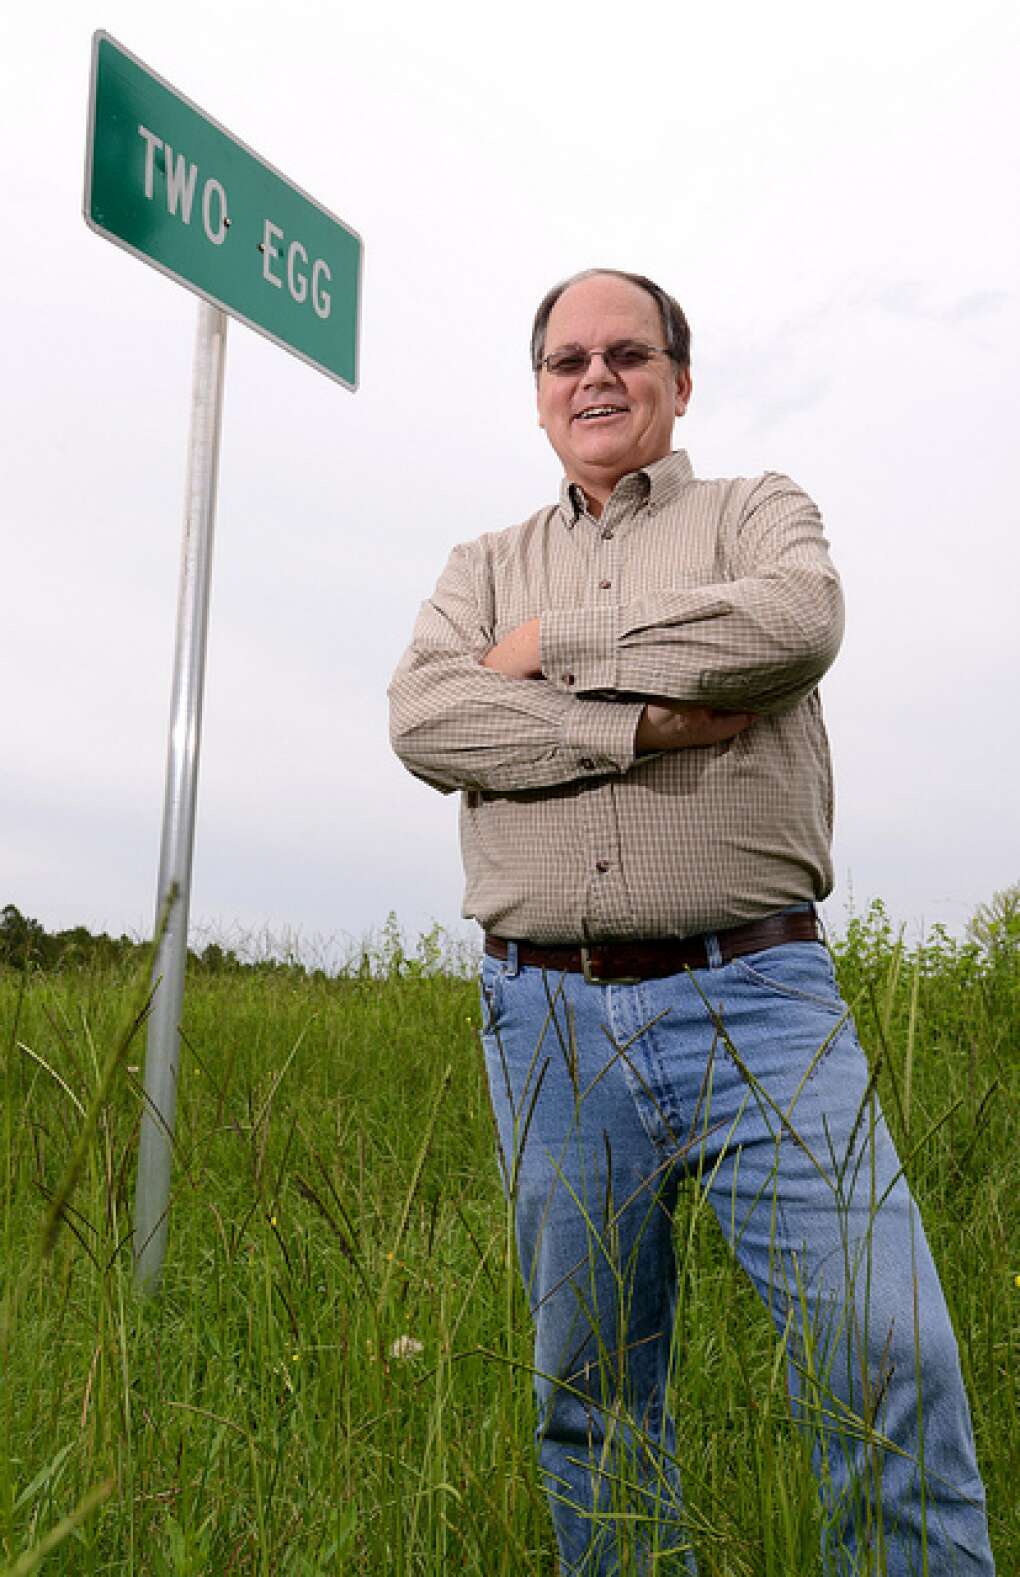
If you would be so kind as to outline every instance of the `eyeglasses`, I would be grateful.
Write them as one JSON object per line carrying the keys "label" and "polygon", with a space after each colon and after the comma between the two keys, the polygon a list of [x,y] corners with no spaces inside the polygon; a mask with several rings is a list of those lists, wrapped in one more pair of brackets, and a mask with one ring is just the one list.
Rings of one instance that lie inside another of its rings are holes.
{"label": "eyeglasses", "polygon": [[655,355],[670,355],[668,349],[630,340],[620,340],[607,345],[586,350],[579,347],[568,347],[554,352],[538,361],[538,369],[545,368],[550,374],[566,377],[577,377],[586,373],[593,356],[600,355],[606,368],[615,373],[636,369],[645,365]]}

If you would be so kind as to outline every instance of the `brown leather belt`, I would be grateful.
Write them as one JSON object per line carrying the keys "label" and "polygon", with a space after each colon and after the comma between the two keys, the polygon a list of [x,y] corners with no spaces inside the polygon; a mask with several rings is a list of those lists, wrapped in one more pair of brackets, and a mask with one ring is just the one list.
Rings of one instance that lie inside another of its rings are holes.
{"label": "brown leather belt", "polygon": [[[518,963],[557,972],[581,972],[590,983],[635,983],[643,979],[660,978],[686,970],[708,968],[710,961],[706,935],[683,938],[659,938],[594,942],[584,945],[558,944],[541,945],[523,939],[516,942]],[[770,916],[715,933],[723,963],[740,956],[794,941],[820,942],[819,920],[814,909]],[[485,954],[505,961],[508,956],[508,940],[486,933],[484,945]]]}

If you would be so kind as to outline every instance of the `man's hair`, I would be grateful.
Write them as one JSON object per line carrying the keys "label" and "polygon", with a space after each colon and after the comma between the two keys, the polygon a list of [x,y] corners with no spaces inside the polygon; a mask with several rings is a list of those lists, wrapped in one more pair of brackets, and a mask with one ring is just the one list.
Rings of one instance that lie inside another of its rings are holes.
{"label": "man's hair", "polygon": [[558,283],[547,292],[536,311],[531,338],[531,364],[537,376],[545,350],[545,341],[549,318],[555,305],[565,291],[574,284],[589,278],[606,275],[628,281],[646,292],[656,303],[661,319],[664,338],[664,347],[673,361],[684,370],[689,369],[691,334],[687,318],[679,303],[659,286],[644,275],[611,268],[592,268],[580,272]]}

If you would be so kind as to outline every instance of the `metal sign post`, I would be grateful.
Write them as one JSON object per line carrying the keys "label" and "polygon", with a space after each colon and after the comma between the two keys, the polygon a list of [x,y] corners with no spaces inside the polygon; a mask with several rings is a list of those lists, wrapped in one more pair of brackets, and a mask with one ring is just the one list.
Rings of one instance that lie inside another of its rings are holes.
{"label": "metal sign post", "polygon": [[100,30],[93,39],[85,170],[84,217],[91,229],[202,297],[195,356],[183,547],[157,906],[157,951],[145,1067],[134,1240],[137,1281],[147,1291],[158,1285],[165,1251],[179,1060],[179,1024],[182,1011],[220,431],[227,312],[352,391],[358,382],[362,242],[352,230],[112,38]]}
{"label": "metal sign post", "polygon": [[221,310],[201,300],[198,307],[176,639],[155,926],[163,927],[153,965],[154,996],[148,1027],[144,1076],[145,1106],[142,1117],[135,1209],[135,1263],[137,1280],[143,1288],[153,1289],[158,1282],[165,1253],[179,1059],[179,1032],[186,963],[191,875],[220,441],[227,318]]}

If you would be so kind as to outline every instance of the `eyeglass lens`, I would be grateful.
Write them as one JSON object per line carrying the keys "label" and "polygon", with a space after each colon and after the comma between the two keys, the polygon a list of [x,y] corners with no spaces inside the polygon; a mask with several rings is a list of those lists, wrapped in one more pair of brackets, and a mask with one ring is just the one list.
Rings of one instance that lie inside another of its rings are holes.
{"label": "eyeglass lens", "polygon": [[[610,344],[598,350],[606,366],[612,371],[633,369],[645,364],[656,352],[656,347],[629,340],[621,340]],[[543,362],[550,373],[567,376],[574,376],[585,372],[596,350],[587,351],[577,347],[570,347],[551,353]]]}

